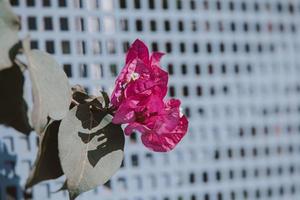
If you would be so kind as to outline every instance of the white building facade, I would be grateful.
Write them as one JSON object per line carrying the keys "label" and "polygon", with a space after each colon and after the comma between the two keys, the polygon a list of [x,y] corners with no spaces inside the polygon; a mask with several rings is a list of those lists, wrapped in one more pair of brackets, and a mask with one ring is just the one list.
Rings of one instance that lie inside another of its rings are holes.
{"label": "white building facade", "polygon": [[[224,200],[257,199],[296,200],[300,199],[300,0],[11,0],[14,9],[21,20],[22,28],[19,36],[23,37],[30,33],[32,40],[32,47],[47,51],[55,56],[66,72],[72,84],[84,85],[91,93],[97,93],[101,90],[111,91],[116,77],[123,66],[128,45],[138,38],[144,41],[151,49],[166,52],[161,65],[170,73],[169,87],[169,97],[181,98],[183,111],[189,118],[190,124],[188,134],[173,152],[167,153],[156,153],[148,151],[142,144],[138,134],[126,139],[124,166],[112,179],[107,187],[101,187],[82,195],[77,199],[126,200]],[[33,132],[29,138],[9,128],[0,127],[0,139],[12,155],[17,155],[16,173],[21,177],[20,185],[24,185],[37,152],[37,138]],[[43,182],[33,188],[32,195],[34,200],[49,199],[57,200],[69,198],[66,192],[54,192],[61,187],[64,178],[48,182]]]}

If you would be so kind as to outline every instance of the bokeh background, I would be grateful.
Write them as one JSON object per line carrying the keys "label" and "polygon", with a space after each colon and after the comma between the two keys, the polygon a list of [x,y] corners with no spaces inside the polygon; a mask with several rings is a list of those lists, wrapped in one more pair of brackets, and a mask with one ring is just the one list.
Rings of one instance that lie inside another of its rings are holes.
{"label": "bokeh background", "polygon": [[[138,133],[126,139],[125,159],[121,169],[105,187],[101,187],[82,195],[77,199],[126,200],[220,200],[261,199],[296,200],[300,199],[300,29],[300,0],[11,0],[14,10],[20,18],[22,25],[20,36],[24,37],[29,33],[32,39],[31,46],[49,52],[58,60],[73,84],[80,84],[86,87],[90,93],[97,94],[101,90],[111,91],[114,81],[124,64],[125,53],[131,43],[137,38],[143,40],[151,50],[167,52],[162,61],[163,68],[169,72],[170,76],[168,96],[182,99],[182,110],[189,118],[190,124],[188,133],[175,150],[169,153],[152,153],[142,145]],[[0,197],[5,200],[10,196],[17,199],[22,199],[22,188],[35,159],[38,141],[34,133],[26,137],[10,128],[0,127]],[[69,198],[66,192],[53,193],[64,183],[64,177],[51,182],[44,182],[35,187],[27,197],[37,200],[63,200]],[[26,98],[30,100],[31,96],[29,84],[26,84]]]}

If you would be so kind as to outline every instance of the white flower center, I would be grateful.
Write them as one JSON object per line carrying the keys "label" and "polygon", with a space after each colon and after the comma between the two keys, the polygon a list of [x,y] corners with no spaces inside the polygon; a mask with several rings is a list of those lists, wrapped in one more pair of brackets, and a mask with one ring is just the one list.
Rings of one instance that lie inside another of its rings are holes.
{"label": "white flower center", "polygon": [[137,80],[138,79],[140,75],[137,73],[135,72],[131,74],[131,79],[133,80]]}

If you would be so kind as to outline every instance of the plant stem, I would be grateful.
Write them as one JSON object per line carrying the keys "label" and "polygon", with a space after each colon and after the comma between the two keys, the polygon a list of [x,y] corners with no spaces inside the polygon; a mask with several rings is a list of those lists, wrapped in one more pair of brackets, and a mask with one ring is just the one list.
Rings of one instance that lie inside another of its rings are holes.
{"label": "plant stem", "polygon": [[76,104],[74,105],[78,105],[81,104],[72,98],[72,103]]}

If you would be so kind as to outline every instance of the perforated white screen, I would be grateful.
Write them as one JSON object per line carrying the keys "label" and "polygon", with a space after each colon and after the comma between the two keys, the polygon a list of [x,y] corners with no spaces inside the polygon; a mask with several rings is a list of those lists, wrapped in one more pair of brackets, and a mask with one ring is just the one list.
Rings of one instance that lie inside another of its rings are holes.
{"label": "perforated white screen", "polygon": [[[20,16],[22,24],[21,37],[29,32],[32,38],[32,46],[52,53],[64,68],[72,84],[83,84],[92,94],[102,89],[111,91],[116,76],[123,66],[125,53],[130,43],[139,38],[146,42],[151,49],[162,51],[167,53],[162,62],[165,69],[170,73],[169,96],[181,99],[183,111],[189,116],[190,125],[188,134],[175,150],[167,154],[149,152],[141,143],[138,134],[127,139],[124,166],[110,181],[110,190],[102,187],[82,195],[79,199],[124,200],[222,200],[261,199],[296,200],[300,198],[300,36],[300,0],[294,0],[12,0],[16,13]],[[23,184],[33,163],[37,149],[36,137],[33,133],[28,139],[11,129],[2,128],[0,138],[9,147],[9,151],[18,155],[17,173],[21,175]],[[67,192],[53,193],[63,182],[63,178],[53,182],[44,182],[34,188],[33,193],[34,199],[67,199]]]}

